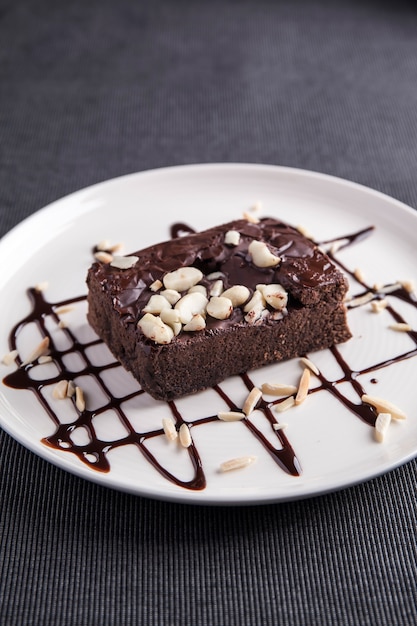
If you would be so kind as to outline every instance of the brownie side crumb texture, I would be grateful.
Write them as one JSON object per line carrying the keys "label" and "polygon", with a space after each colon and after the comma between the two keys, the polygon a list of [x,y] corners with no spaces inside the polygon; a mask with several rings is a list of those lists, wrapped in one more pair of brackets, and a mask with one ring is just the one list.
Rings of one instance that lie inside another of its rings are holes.
{"label": "brownie side crumb texture", "polygon": [[[133,267],[123,270],[101,263],[94,263],[88,273],[88,320],[93,328],[125,368],[131,372],[145,390],[157,399],[170,400],[215,385],[228,377],[274,362],[295,357],[345,341],[350,338],[343,301],[347,288],[346,278],[316,245],[287,224],[268,218],[257,224],[239,220],[202,232],[172,240],[132,253],[140,259]],[[247,322],[242,307],[236,307],[229,318],[222,320],[206,317],[206,329],[194,332],[182,331],[167,344],[157,344],[145,336],[137,325],[153,292],[149,286],[177,268],[195,266],[204,273],[200,283],[208,287],[213,283],[206,277],[221,271],[224,290],[236,284],[248,286],[252,297],[258,284],[281,284],[288,293],[288,304],[279,320],[269,311],[252,325]],[[278,266],[261,268],[254,265],[247,249],[253,240],[267,243],[269,250],[281,258]],[[224,243],[226,233],[231,230],[240,232],[239,245],[230,246]]]}

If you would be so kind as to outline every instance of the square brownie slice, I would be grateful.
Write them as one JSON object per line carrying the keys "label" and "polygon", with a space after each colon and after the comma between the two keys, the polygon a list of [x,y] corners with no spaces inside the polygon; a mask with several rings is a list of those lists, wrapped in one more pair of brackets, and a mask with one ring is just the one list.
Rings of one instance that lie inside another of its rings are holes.
{"label": "square brownie slice", "polygon": [[268,364],[303,355],[345,341],[351,337],[346,318],[344,299],[347,289],[347,281],[343,274],[317,245],[294,228],[276,219],[266,218],[256,223],[238,220],[197,233],[186,235],[146,248],[126,257],[114,257],[111,263],[94,262],[88,273],[88,321],[124,367],[131,372],[145,390],[156,399],[171,400],[215,385],[226,378]]}

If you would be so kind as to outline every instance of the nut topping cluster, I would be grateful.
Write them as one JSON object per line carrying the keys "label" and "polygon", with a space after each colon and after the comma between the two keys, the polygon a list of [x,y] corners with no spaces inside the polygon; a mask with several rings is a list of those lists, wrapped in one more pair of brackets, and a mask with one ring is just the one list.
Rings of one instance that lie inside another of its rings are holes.
{"label": "nut topping cluster", "polygon": [[[169,272],[160,280],[154,282],[151,286],[153,293],[142,310],[143,316],[138,322],[138,326],[146,337],[160,344],[167,344],[182,331],[189,332],[201,331],[205,329],[207,316],[219,320],[226,320],[232,315],[234,308],[242,307],[245,320],[248,324],[257,324],[267,317],[273,320],[281,319],[286,313],[288,294],[280,284],[258,284],[253,294],[245,285],[234,285],[224,290],[224,281],[225,275],[221,272],[214,272],[206,276],[197,268],[189,266]],[[282,260],[272,252],[265,243],[255,240],[250,243],[248,250],[253,264],[261,268],[276,267]],[[239,244],[240,234],[235,231],[228,231],[225,235],[225,244],[235,246]],[[203,279],[210,282],[209,288],[202,284]]]}

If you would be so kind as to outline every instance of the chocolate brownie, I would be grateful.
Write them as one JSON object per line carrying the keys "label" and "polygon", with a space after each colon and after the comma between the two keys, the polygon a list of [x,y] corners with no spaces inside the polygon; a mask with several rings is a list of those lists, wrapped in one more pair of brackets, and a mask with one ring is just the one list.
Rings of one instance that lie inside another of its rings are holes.
{"label": "chocolate brownie", "polygon": [[347,289],[347,281],[325,253],[297,230],[277,219],[265,218],[256,223],[238,220],[199,233],[187,234],[136,252],[127,257],[114,257],[111,263],[95,262],[88,272],[88,319],[91,325],[121,363],[155,399],[170,400],[212,386],[227,378],[267,364],[302,355],[349,339],[351,335],[347,325],[344,299]]}

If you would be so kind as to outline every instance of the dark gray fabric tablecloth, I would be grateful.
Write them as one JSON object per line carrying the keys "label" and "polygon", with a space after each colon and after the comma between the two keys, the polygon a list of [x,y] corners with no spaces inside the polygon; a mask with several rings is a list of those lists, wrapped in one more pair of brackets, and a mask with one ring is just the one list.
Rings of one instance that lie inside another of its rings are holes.
{"label": "dark gray fabric tablecloth", "polygon": [[[135,171],[170,165],[201,162],[253,162],[294,166],[340,176],[379,190],[417,207],[417,10],[414,2],[342,1],[204,1],[16,0],[0,0],[0,235],[51,201],[96,182]],[[246,507],[198,507],[154,501],[103,488],[53,467],[0,431],[0,625],[5,626],[211,625],[228,626],[247,624],[402,626],[417,624],[416,461],[371,481],[333,494],[293,503]]]}

